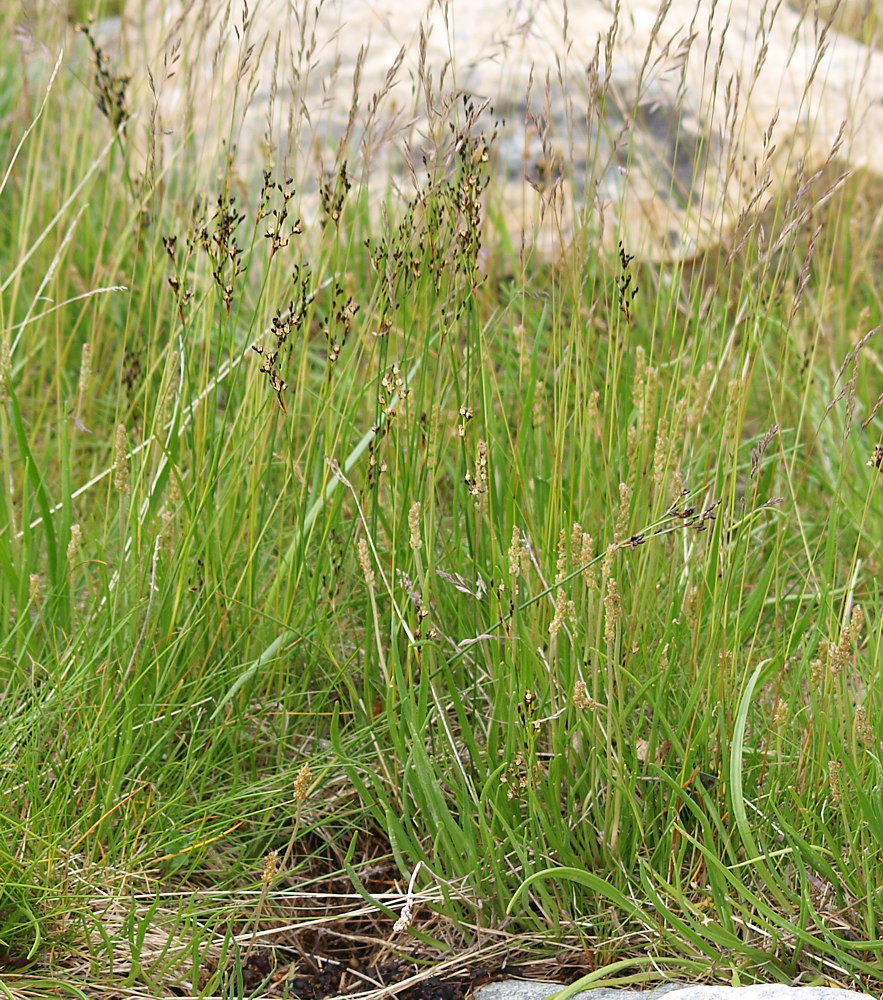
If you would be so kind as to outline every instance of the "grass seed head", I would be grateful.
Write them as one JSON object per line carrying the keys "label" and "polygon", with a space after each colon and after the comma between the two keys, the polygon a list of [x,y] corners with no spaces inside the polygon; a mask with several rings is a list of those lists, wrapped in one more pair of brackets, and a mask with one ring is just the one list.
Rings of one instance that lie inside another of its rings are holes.
{"label": "grass seed head", "polygon": [[644,386],[646,375],[647,366],[645,349],[639,344],[635,351],[635,357],[634,372],[632,386],[632,402],[636,410],[640,411],[643,405]]}
{"label": "grass seed head", "polygon": [[434,403],[431,408],[429,417],[427,459],[426,457],[427,474],[433,477],[438,464],[440,440],[441,409],[438,403]]}
{"label": "grass seed head", "polygon": [[274,849],[269,852],[266,857],[261,877],[261,883],[265,886],[270,884],[278,872],[279,860],[278,852]]}
{"label": "grass seed head", "polygon": [[467,472],[464,478],[469,494],[473,499],[477,510],[485,511],[487,503],[488,479],[488,449],[486,441],[480,440],[477,442],[475,469],[473,473]]}
{"label": "grass seed head", "polygon": [[123,424],[118,424],[115,435],[114,456],[113,468],[114,472],[114,487],[121,496],[128,496],[130,491],[128,458],[127,451],[127,437],[125,428]]}
{"label": "grass seed head", "polygon": [[658,494],[664,490],[666,470],[668,466],[671,449],[671,444],[668,434],[668,427],[664,417],[660,417],[657,424],[656,439],[653,460],[653,475],[652,479],[655,492]]}
{"label": "grass seed head", "polygon": [[78,396],[76,410],[77,420],[82,415],[88,393],[92,375],[92,347],[90,342],[86,342],[82,345],[80,374],[78,384]]}
{"label": "grass seed head", "polygon": [[294,784],[294,794],[295,800],[298,806],[303,805],[307,800],[309,793],[309,787],[312,780],[312,773],[309,763],[305,762],[299,770],[296,776]]}
{"label": "grass seed head", "polygon": [[517,525],[513,525],[512,535],[508,551],[509,569],[510,577],[515,578],[519,577],[521,562],[521,554],[523,546],[521,532]]}
{"label": "grass seed head", "polygon": [[357,550],[358,560],[366,583],[370,589],[373,589],[375,582],[375,574],[371,563],[371,559],[369,549],[367,542],[364,538],[360,538],[357,544]]}
{"label": "grass seed head", "polygon": [[639,430],[636,426],[630,426],[627,431],[627,461],[628,478],[633,480],[638,470],[640,464],[639,459],[641,447],[641,436]]}
{"label": "grass seed head", "polygon": [[856,708],[854,720],[855,730],[858,741],[864,746],[868,748],[873,747],[876,742],[873,729],[870,725],[866,708],[862,704]]}
{"label": "grass seed head", "polygon": [[695,630],[698,625],[699,588],[694,585],[689,587],[684,598],[683,608],[685,620],[691,629]]}
{"label": "grass seed head", "polygon": [[474,413],[473,408],[465,404],[460,406],[459,411],[460,422],[457,428],[458,434],[460,438],[465,438],[468,423],[473,419]]}
{"label": "grass seed head", "polygon": [[542,425],[545,421],[546,414],[545,403],[545,383],[542,379],[536,381],[534,395],[532,414],[532,418],[533,426],[538,427]]}
{"label": "grass seed head", "polygon": [[621,618],[621,598],[618,592],[616,579],[611,577],[607,581],[607,591],[604,601],[604,636],[606,644],[612,644],[616,634],[616,626]]}
{"label": "grass seed head", "polygon": [[656,405],[656,398],[659,382],[658,370],[647,364],[645,351],[640,345],[636,351],[635,368],[631,390],[633,406],[638,415],[638,428],[642,436],[646,434],[651,424]]}
{"label": "grass seed head", "polygon": [[413,551],[419,551],[423,546],[420,523],[421,501],[415,501],[412,505],[408,514],[409,536],[409,542],[410,546]]}
{"label": "grass seed head", "polygon": [[847,629],[849,636],[850,643],[856,644],[859,642],[864,626],[864,614],[861,605],[855,604],[851,612],[850,621]]}
{"label": "grass seed head", "polygon": [[82,541],[82,531],[79,523],[76,523],[71,526],[70,533],[70,537],[66,551],[66,558],[69,563],[74,561],[79,551]]}
{"label": "grass seed head", "polygon": [[788,723],[790,716],[790,711],[788,705],[783,699],[779,698],[776,703],[772,719],[773,726],[777,729],[783,729]]}
{"label": "grass seed head", "polygon": [[608,546],[601,561],[601,584],[603,589],[606,589],[608,581],[611,575],[613,566],[613,562],[618,549],[617,545],[614,543]]}
{"label": "grass seed head", "polygon": [[410,902],[406,902],[403,906],[399,917],[396,921],[393,927],[393,934],[398,935],[402,934],[409,928],[413,921],[414,917],[414,909]]}
{"label": "grass seed head", "polygon": [[615,527],[614,538],[618,543],[628,536],[628,529],[630,518],[630,511],[632,495],[632,489],[627,483],[620,483],[619,488],[619,508]]}
{"label": "grass seed head", "polygon": [[579,564],[581,555],[582,543],[584,533],[580,523],[574,522],[571,529],[569,548],[569,554],[572,562]]}
{"label": "grass seed head", "polygon": [[828,771],[829,787],[833,804],[839,804],[842,799],[842,789],[841,776],[842,766],[841,762],[832,760],[828,762]]}
{"label": "grass seed head", "polygon": [[91,49],[94,68],[94,81],[96,92],[96,103],[99,110],[115,129],[119,129],[131,116],[127,95],[128,86],[131,79],[129,74],[115,72],[111,67],[107,54],[97,43],[91,29],[91,22],[78,25],[77,30],[86,38]]}
{"label": "grass seed head", "polygon": [[169,477],[168,485],[163,505],[160,512],[160,524],[159,535],[162,543],[172,549],[175,536],[175,527],[181,502],[181,491],[178,477],[173,469]]}
{"label": "grass seed head", "polygon": [[568,564],[568,556],[570,544],[570,539],[566,530],[563,527],[559,532],[557,550],[556,573],[556,582],[562,581],[567,574]]}
{"label": "grass seed head", "polygon": [[575,708],[579,710],[590,710],[594,711],[598,706],[594,699],[589,695],[587,686],[585,681],[581,680],[577,680],[574,686],[572,698],[572,702]]}
{"label": "grass seed head", "polygon": [[594,540],[588,532],[583,532],[580,547],[579,562],[583,567],[582,573],[584,581],[589,590],[595,590],[597,587],[597,577],[596,566],[594,563]]}
{"label": "grass seed head", "polygon": [[600,402],[600,390],[593,390],[589,395],[586,407],[586,418],[589,431],[596,441],[601,439],[602,421]]}
{"label": "grass seed head", "polygon": [[7,338],[5,336],[0,343],[0,405],[8,399],[9,389],[9,383],[12,367],[10,346]]}
{"label": "grass seed head", "polygon": [[568,603],[565,588],[558,588],[556,593],[554,614],[548,629],[550,636],[554,638],[563,626],[567,615]]}

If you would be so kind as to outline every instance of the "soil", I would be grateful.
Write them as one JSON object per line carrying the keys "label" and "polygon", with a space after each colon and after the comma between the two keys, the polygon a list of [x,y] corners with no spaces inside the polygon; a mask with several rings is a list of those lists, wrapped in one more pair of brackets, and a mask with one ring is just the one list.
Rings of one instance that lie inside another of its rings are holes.
{"label": "soil", "polygon": [[[260,996],[301,998],[305,1000],[321,1000],[331,997],[353,995],[394,986],[413,976],[415,972],[414,965],[400,961],[390,961],[377,966],[361,966],[329,964],[307,968],[301,958],[287,963],[280,954],[256,953],[247,960],[243,969],[243,986],[246,994],[258,992]],[[483,968],[444,979],[432,976],[412,986],[397,991],[395,995],[403,1000],[461,1000],[480,986],[504,975],[498,968],[496,976]]]}

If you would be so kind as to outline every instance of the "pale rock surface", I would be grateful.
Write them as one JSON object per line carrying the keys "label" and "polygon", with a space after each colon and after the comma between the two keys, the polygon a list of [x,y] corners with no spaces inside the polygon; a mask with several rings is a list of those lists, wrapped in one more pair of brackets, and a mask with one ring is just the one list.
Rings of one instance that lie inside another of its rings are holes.
{"label": "pale rock surface", "polygon": [[[786,185],[795,190],[834,157],[831,176],[845,166],[883,172],[878,151],[883,135],[883,53],[784,3],[741,0],[623,0],[618,10],[605,0],[565,4],[563,0],[324,0],[252,0],[246,20],[239,0],[127,0],[122,34],[144,135],[153,102],[146,71],[152,71],[166,162],[184,134],[193,133],[185,167],[211,179],[223,140],[232,141],[239,175],[258,178],[268,158],[309,197],[323,173],[332,171],[343,139],[351,173],[380,199],[391,182],[407,196],[425,173],[423,159],[451,142],[444,120],[462,120],[462,103],[445,101],[453,91],[492,103],[482,120],[488,132],[499,117],[505,119],[491,162],[496,188],[503,193],[512,233],[551,249],[569,237],[575,212],[600,231],[610,247],[622,237],[630,251],[685,257],[727,239]],[[847,0],[841,11],[866,6],[864,0]]]}
{"label": "pale rock surface", "polygon": [[[764,984],[739,987],[669,984],[650,991],[636,991],[620,989],[601,988],[576,994],[577,1000],[661,1000],[663,996],[667,1000],[855,1000],[866,995],[846,990],[824,987],[793,987],[777,984]],[[543,1000],[564,988],[560,984],[545,982],[532,982],[512,980],[488,984],[476,991],[476,1000]]]}

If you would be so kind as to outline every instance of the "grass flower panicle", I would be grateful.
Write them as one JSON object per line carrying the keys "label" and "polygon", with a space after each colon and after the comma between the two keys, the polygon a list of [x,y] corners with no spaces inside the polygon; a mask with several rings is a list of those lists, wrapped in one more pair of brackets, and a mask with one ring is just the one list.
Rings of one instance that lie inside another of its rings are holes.
{"label": "grass flower panicle", "polygon": [[83,536],[81,527],[79,523],[76,523],[71,526],[69,539],[66,551],[66,558],[69,563],[74,562],[81,548]]}
{"label": "grass flower panicle", "polygon": [[10,345],[8,340],[5,335],[0,338],[0,405],[6,402],[9,396],[10,377],[12,372],[12,361]]}
{"label": "grass flower panicle", "polygon": [[130,490],[128,443],[126,430],[123,424],[117,424],[114,441],[113,476],[113,486],[121,498],[129,496]]}
{"label": "grass flower panicle", "polygon": [[568,614],[568,602],[566,592],[563,588],[558,588],[555,595],[554,614],[548,628],[549,633],[552,638],[556,637],[558,633],[564,625]]}
{"label": "grass flower panicle", "polygon": [[616,635],[616,627],[621,618],[622,604],[615,577],[608,577],[606,584],[606,593],[604,597],[604,641],[609,646],[614,642]]}
{"label": "grass flower panicle", "polygon": [[619,504],[616,522],[614,530],[614,539],[616,543],[621,543],[629,534],[629,525],[631,510],[631,504],[633,492],[632,487],[625,483],[619,483]]}
{"label": "grass flower panicle", "polygon": [[360,538],[357,543],[357,552],[359,564],[365,581],[369,589],[373,589],[375,584],[375,573],[372,564],[368,543],[364,538]]}
{"label": "grass flower panicle", "polygon": [[92,368],[92,347],[89,342],[85,342],[82,347],[80,371],[78,383],[77,401],[75,411],[74,420],[78,426],[82,426],[82,419],[93,373]]}
{"label": "grass flower panicle", "polygon": [[423,548],[420,520],[422,506],[420,501],[415,501],[409,509],[408,515],[409,535],[409,542],[411,550],[416,552]]}
{"label": "grass flower panicle", "polygon": [[309,791],[312,780],[312,774],[310,766],[307,761],[300,768],[296,776],[294,786],[294,794],[295,800],[298,806],[302,806],[306,801],[309,795]]}
{"label": "grass flower panicle", "polygon": [[862,704],[856,707],[854,715],[854,725],[857,738],[860,744],[866,748],[871,748],[875,746],[877,742],[874,731],[869,721],[867,710]]}
{"label": "grass flower panicle", "polygon": [[832,802],[836,805],[841,804],[843,795],[842,782],[842,764],[840,761],[832,760],[827,763],[828,773],[828,782]]}
{"label": "grass flower panicle", "polygon": [[508,558],[509,574],[511,578],[517,579],[521,571],[523,544],[521,530],[517,525],[513,525],[512,534],[510,544],[508,551]]}

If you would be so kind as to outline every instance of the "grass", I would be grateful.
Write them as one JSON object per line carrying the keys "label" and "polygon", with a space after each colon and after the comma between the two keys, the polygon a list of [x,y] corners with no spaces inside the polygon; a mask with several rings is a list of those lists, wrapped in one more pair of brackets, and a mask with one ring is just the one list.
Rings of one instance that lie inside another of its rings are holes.
{"label": "grass", "polygon": [[775,201],[725,251],[668,264],[607,251],[588,221],[553,261],[514,246],[492,183],[492,118],[467,105],[455,113],[452,168],[433,172],[414,201],[385,223],[340,162],[320,192],[317,219],[297,225],[299,197],[283,175],[244,190],[228,170],[200,205],[185,168],[142,177],[126,126],[127,85],[109,58],[96,76],[87,38],[73,39],[54,78],[53,57],[25,58],[5,13],[0,91],[0,344],[0,691],[0,960],[5,995],[241,996],[340,965],[368,997],[391,967],[406,985],[483,968],[608,983],[800,981],[879,990],[883,941],[883,624],[879,384],[880,244],[871,178],[853,175],[829,195],[825,177]]}

